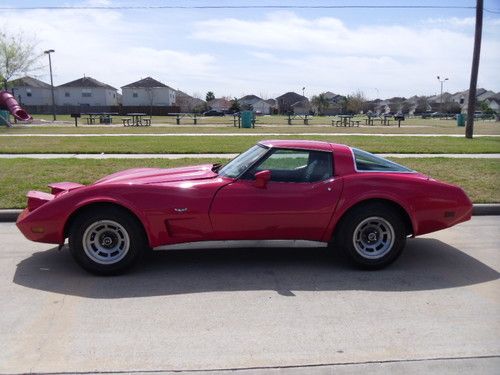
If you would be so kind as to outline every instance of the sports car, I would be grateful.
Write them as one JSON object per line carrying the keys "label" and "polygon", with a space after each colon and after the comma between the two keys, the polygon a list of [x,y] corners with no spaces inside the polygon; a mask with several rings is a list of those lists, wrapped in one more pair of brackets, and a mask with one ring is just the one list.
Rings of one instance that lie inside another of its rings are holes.
{"label": "sports car", "polygon": [[281,240],[299,240],[318,241],[343,251],[354,264],[366,269],[381,268],[396,260],[402,251],[408,238],[440,230],[471,219],[472,202],[460,187],[441,182],[386,159],[349,146],[318,141],[286,140],[269,140],[260,142],[225,165],[213,164],[168,169],[154,168],[131,169],[109,175],[87,186],[69,181],[49,185],[51,193],[30,191],[26,208],[17,220],[17,226],[28,239],[39,242],[63,245],[67,238],[70,251],[77,263],[89,272],[102,275],[117,274],[129,269],[147,249],[161,250],[175,244],[206,241]]}

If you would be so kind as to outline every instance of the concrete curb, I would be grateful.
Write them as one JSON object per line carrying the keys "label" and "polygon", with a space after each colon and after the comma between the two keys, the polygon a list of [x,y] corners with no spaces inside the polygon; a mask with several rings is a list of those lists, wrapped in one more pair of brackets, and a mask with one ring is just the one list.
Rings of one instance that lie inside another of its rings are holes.
{"label": "concrete curb", "polygon": [[[473,204],[473,210],[472,214],[475,216],[500,215],[500,204]],[[16,222],[17,218],[22,211],[21,209],[2,209],[0,212],[0,222]]]}

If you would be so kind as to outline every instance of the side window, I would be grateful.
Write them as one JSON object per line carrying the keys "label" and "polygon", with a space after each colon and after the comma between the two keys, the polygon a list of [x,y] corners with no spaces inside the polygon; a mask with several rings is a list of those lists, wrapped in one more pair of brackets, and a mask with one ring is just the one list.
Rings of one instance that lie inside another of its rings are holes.
{"label": "side window", "polygon": [[380,171],[395,172],[414,172],[410,169],[393,162],[383,158],[361,150],[354,148],[352,148],[355,160],[356,167],[357,171],[375,171],[382,172]]}
{"label": "side window", "polygon": [[328,152],[301,150],[295,150],[277,149],[246,174],[243,178],[253,178],[255,174],[260,171],[267,170],[271,170],[271,181],[282,182],[315,182],[324,180],[332,177],[333,173],[332,162],[332,154]]}

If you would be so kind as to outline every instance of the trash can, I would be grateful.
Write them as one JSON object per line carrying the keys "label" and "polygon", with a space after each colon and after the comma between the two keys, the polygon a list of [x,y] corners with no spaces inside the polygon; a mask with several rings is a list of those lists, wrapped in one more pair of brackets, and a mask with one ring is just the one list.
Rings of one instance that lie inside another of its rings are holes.
{"label": "trash can", "polygon": [[251,111],[242,111],[241,114],[241,124],[242,128],[252,128],[253,116],[253,112]]}
{"label": "trash can", "polygon": [[457,120],[457,126],[465,126],[465,117],[464,115],[460,113],[459,115],[458,113],[456,118]]}
{"label": "trash can", "polygon": [[4,125],[9,126],[10,121],[9,120],[9,112],[4,110],[0,110],[0,125]]}

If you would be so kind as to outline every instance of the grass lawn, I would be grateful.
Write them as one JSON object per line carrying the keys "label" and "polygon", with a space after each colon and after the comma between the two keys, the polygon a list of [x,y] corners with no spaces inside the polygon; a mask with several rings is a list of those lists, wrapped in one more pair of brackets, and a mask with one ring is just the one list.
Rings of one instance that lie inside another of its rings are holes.
{"label": "grass lawn", "polygon": [[[169,167],[217,162],[226,163],[228,160],[186,159],[169,160],[165,159],[135,159],[131,160],[117,159],[91,160],[61,159],[52,159],[44,160],[19,158],[2,160],[0,166],[0,208],[23,208],[26,204],[25,193],[30,190],[37,190],[48,191],[46,185],[51,182],[70,181],[88,184],[108,174],[128,168],[139,167]],[[422,159],[414,158],[412,159],[395,159],[395,161],[438,179],[460,185],[464,188],[475,203],[494,202],[500,202],[500,192],[498,188],[500,180],[500,163],[498,159],[458,159],[436,158]]]}
{"label": "grass lawn", "polygon": [[[120,120],[121,116],[116,117],[113,125],[86,125],[85,121],[80,121],[79,128],[74,127],[74,121],[67,115],[60,115],[56,123],[51,123],[52,115],[34,115],[35,119],[34,125],[26,126],[19,124],[9,129],[0,127],[0,134],[7,133],[25,132],[32,133],[38,132],[47,133],[108,133],[112,132],[125,133],[138,133],[191,132],[195,133],[202,132],[288,132],[292,133],[299,132],[383,133],[458,134],[464,134],[464,128],[456,126],[456,120],[409,118],[403,122],[399,129],[394,121],[388,126],[364,126],[364,117],[360,116],[362,127],[341,127],[331,126],[333,116],[316,116],[311,119],[308,127],[301,122],[296,119],[291,126],[287,124],[287,117],[279,115],[257,117],[256,129],[240,129],[233,127],[233,116],[217,117],[206,117],[198,119],[198,125],[194,126],[192,121],[182,119],[180,125],[176,125],[174,116],[157,116],[152,118],[153,126],[149,127],[123,127]],[[500,134],[500,122],[477,120],[474,129],[475,134]]]}
{"label": "grass lawn", "polygon": [[500,153],[500,137],[484,137],[471,139],[447,137],[397,137],[347,136],[275,136],[265,137],[261,136],[229,137],[211,136],[195,137],[191,136],[145,137],[138,136],[110,137],[105,136],[95,137],[0,137],[0,153],[237,153],[245,150],[259,141],[266,138],[323,140],[339,143],[343,143],[375,153]]}

